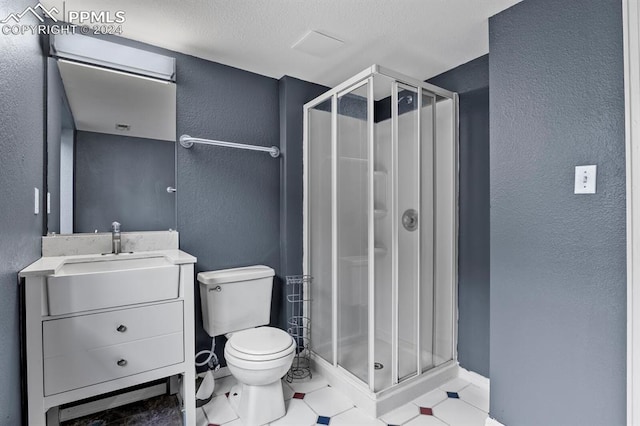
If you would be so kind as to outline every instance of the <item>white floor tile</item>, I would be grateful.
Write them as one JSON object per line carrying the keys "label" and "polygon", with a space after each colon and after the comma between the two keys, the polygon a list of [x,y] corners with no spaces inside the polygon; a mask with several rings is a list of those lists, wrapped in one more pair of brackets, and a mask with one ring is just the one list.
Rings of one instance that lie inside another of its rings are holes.
{"label": "white floor tile", "polygon": [[213,398],[209,403],[202,407],[204,410],[209,423],[218,424],[222,424],[234,420],[238,417],[228,401],[226,396],[222,395]]}
{"label": "white floor tile", "polygon": [[292,389],[296,392],[304,393],[308,393],[321,388],[328,386],[328,382],[324,378],[318,374],[314,373],[311,379],[308,378],[300,380],[295,380],[289,384]]}
{"label": "white floor tile", "polygon": [[460,378],[455,378],[440,386],[439,388],[445,391],[452,392],[458,392],[470,384],[470,382]]}
{"label": "white floor tile", "polygon": [[239,418],[237,419],[227,423],[223,423],[225,424],[221,426],[244,426],[244,424]]}
{"label": "white floor tile", "polygon": [[208,426],[209,422],[205,415],[204,410],[201,408],[196,408],[196,425],[199,426]]}
{"label": "white floor tile", "polygon": [[443,401],[447,399],[448,397],[445,391],[441,389],[437,389],[432,391],[417,398],[412,402],[420,407],[432,408]]}
{"label": "white floor tile", "polygon": [[285,380],[282,380],[282,386],[284,399],[285,401],[290,399],[293,397],[294,391],[290,386]]}
{"label": "white floor tile", "polygon": [[333,388],[329,387],[324,387],[324,388],[308,393],[304,396],[304,402],[308,404],[317,414],[321,416],[332,417],[353,407],[353,403],[344,395]]}
{"label": "white floor tile", "polygon": [[215,379],[214,395],[223,395],[230,391],[230,389],[238,382],[233,376],[229,375],[219,379]]}
{"label": "white floor tile", "polygon": [[462,400],[476,407],[485,412],[489,412],[489,406],[490,402],[489,397],[489,391],[475,385],[471,384],[459,392],[459,395]]}
{"label": "white floor tile", "polygon": [[416,405],[412,403],[408,403],[382,416],[381,415],[381,419],[388,424],[400,425],[415,417],[419,415],[419,409]]}
{"label": "white floor tile", "polygon": [[318,416],[303,400],[297,399],[291,399],[285,402],[286,408],[286,412],[285,416],[269,424],[272,426],[311,426],[316,424]]}
{"label": "white floor tile", "polygon": [[[421,415],[404,424],[404,426],[449,426],[440,420],[433,416],[425,415]],[[451,425],[454,426],[465,426],[463,425]]]}
{"label": "white floor tile", "polygon": [[437,405],[433,410],[433,414],[437,417],[450,425],[457,426],[484,426],[487,415],[488,414],[459,399],[454,398],[450,398],[445,401]]}
{"label": "white floor tile", "polygon": [[331,426],[386,426],[386,424],[381,421],[369,416],[362,411],[357,408],[352,408],[336,416],[331,418],[330,423]]}

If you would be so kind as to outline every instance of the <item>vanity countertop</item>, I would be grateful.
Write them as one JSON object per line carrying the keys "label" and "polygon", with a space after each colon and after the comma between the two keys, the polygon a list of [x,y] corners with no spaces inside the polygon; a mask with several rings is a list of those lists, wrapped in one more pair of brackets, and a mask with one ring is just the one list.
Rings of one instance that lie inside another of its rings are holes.
{"label": "vanity countertop", "polygon": [[175,265],[186,264],[192,264],[197,261],[196,257],[189,254],[178,249],[170,249],[166,250],[144,251],[129,253],[122,253],[117,255],[109,253],[107,254],[92,254],[65,256],[54,256],[42,257],[19,272],[19,277],[24,277],[50,275],[56,274],[65,263],[74,263],[85,262],[106,261],[120,259],[140,259],[154,257],[164,257],[166,260]]}

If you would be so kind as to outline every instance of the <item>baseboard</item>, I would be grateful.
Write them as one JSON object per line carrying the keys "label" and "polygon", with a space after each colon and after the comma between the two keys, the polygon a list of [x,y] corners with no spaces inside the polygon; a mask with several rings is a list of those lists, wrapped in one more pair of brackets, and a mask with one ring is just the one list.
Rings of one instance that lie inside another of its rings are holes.
{"label": "baseboard", "polygon": [[506,426],[504,425],[498,421],[488,416],[485,422],[485,426]]}
{"label": "baseboard", "polygon": [[[458,377],[471,383],[483,389],[490,391],[490,379],[483,376],[475,372],[466,369],[460,366],[458,372]],[[485,422],[485,426],[506,426],[498,421],[488,416]]]}
{"label": "baseboard", "polygon": [[490,388],[490,379],[483,376],[479,374],[461,367],[459,367],[458,377],[467,381],[481,388],[489,390]]}

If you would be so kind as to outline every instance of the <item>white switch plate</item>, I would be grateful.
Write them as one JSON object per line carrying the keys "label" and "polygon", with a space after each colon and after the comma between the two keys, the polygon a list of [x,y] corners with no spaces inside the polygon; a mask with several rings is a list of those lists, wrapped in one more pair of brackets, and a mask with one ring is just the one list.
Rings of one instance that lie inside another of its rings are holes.
{"label": "white switch plate", "polygon": [[597,165],[586,165],[584,166],[575,166],[575,183],[574,194],[596,194],[596,179]]}
{"label": "white switch plate", "polygon": [[39,197],[39,190],[38,188],[34,188],[34,214],[37,215],[39,214],[39,206],[40,202]]}

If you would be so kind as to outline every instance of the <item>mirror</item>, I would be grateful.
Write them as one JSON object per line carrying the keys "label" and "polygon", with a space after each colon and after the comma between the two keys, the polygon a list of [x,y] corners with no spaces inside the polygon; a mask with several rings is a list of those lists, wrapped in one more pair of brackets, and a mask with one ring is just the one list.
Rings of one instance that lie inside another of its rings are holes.
{"label": "mirror", "polygon": [[65,59],[49,57],[47,65],[47,233],[63,234],[89,232],[108,232],[113,221],[121,222],[123,231],[144,231],[176,229],[175,161],[176,155],[176,86],[173,82]]}

